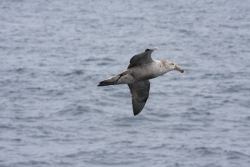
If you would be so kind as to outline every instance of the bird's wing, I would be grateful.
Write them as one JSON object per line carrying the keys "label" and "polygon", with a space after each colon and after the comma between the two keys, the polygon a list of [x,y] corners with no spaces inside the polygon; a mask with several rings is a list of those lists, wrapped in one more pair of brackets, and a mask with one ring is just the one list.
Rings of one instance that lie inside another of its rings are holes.
{"label": "bird's wing", "polygon": [[130,63],[128,67],[128,69],[133,67],[136,66],[143,64],[145,64],[149,63],[153,61],[151,57],[151,53],[158,48],[156,48],[156,47],[154,48],[146,49],[144,52],[137,54],[130,59]]}
{"label": "bird's wing", "polygon": [[148,80],[144,80],[139,82],[128,84],[130,91],[132,95],[132,102],[134,115],[138,115],[141,111],[145,105],[149,95],[150,86],[150,82]]}

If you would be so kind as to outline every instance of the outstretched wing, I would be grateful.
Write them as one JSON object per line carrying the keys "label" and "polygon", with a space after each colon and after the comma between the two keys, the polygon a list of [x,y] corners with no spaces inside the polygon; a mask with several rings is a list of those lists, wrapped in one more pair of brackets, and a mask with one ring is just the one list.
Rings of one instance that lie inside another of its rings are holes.
{"label": "outstretched wing", "polygon": [[148,80],[144,80],[139,82],[128,84],[130,91],[132,95],[132,102],[134,115],[138,115],[141,111],[145,105],[149,95],[150,86],[150,82]]}
{"label": "outstretched wing", "polygon": [[156,48],[156,47],[154,48],[146,49],[144,52],[137,54],[130,59],[130,63],[128,67],[128,69],[133,67],[136,66],[143,64],[145,64],[149,63],[153,61],[151,57],[151,53],[158,48]]}

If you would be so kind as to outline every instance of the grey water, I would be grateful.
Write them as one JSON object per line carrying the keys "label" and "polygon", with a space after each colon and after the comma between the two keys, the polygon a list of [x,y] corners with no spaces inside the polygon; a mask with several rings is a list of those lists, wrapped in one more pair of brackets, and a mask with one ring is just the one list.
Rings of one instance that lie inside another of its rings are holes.
{"label": "grey water", "polygon": [[[157,0],[153,1],[133,0],[122,1],[106,0],[101,1],[73,0],[0,0],[0,167],[37,167],[58,166],[62,167],[105,166],[114,166],[123,167],[128,166],[143,167],[147,166],[164,167],[250,167],[250,22],[250,3],[246,0],[187,0]],[[152,53],[152,58],[161,60],[168,59],[173,61],[185,70],[183,74],[173,71],[151,81],[150,96],[142,112],[137,117],[133,116],[130,93],[127,85],[96,87],[99,82],[126,69],[132,56],[148,48],[156,46],[160,48]]]}

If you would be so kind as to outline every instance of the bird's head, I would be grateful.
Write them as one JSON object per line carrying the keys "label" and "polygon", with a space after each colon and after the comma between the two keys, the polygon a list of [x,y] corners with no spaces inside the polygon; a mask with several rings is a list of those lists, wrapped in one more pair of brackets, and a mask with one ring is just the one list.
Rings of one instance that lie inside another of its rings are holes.
{"label": "bird's head", "polygon": [[165,59],[164,64],[168,69],[169,71],[176,70],[182,73],[184,72],[184,70],[173,62],[174,61],[166,60]]}

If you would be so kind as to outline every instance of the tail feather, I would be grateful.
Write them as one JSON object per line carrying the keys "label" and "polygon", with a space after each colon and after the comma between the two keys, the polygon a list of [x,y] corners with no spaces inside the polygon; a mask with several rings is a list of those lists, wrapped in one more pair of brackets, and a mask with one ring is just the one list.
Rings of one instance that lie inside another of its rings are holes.
{"label": "tail feather", "polygon": [[120,77],[120,75],[115,75],[117,76],[114,76],[106,80],[101,81],[98,85],[98,86],[102,86],[115,85],[119,79]]}
{"label": "tail feather", "polygon": [[102,81],[97,85],[99,86],[103,86],[114,85],[115,83],[114,82],[110,82],[106,80]]}

